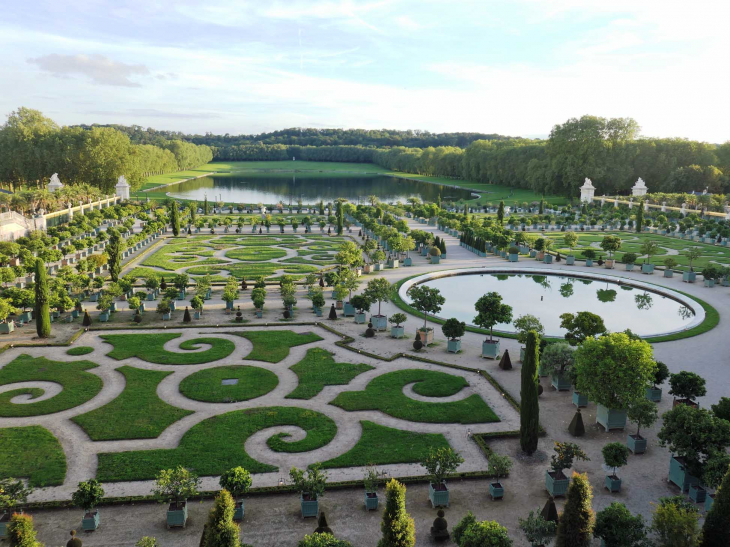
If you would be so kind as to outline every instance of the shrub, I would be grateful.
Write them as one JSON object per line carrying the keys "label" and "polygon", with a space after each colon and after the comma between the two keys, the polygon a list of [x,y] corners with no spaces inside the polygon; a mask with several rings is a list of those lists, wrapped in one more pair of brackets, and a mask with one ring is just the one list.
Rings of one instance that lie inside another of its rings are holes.
{"label": "shrub", "polygon": [[656,364],[657,365],[653,384],[655,388],[656,388],[665,382],[668,377],[669,379],[670,374],[669,370],[666,364],[660,361],[657,361]]}
{"label": "shrub", "polygon": [[7,527],[7,536],[10,547],[44,547],[41,543],[35,540],[37,533],[34,529],[33,520],[30,515],[22,514],[13,514]]}
{"label": "shrub", "polygon": [[335,538],[332,534],[326,533],[315,533],[311,535],[305,535],[304,539],[299,541],[298,547],[352,547],[349,542]]}
{"label": "shrub", "polygon": [[468,528],[477,523],[475,516],[474,516],[470,510],[453,528],[452,534],[455,545],[460,545],[464,533]]}
{"label": "shrub", "polygon": [[519,527],[525,535],[528,542],[532,545],[542,545],[546,546],[553,541],[557,526],[556,522],[546,520],[539,512],[531,511],[526,519],[518,518]]}
{"label": "shrub", "polygon": [[658,505],[653,515],[651,528],[657,537],[658,543],[661,547],[695,547],[698,543],[700,532],[698,523],[700,516],[694,507],[687,507],[680,503],[669,501]]}
{"label": "shrub", "polygon": [[509,254],[519,254],[519,248],[515,246],[511,246],[509,249]]}
{"label": "shrub", "polygon": [[357,295],[351,298],[350,304],[355,307],[358,311],[358,313],[363,313],[370,310],[371,302],[368,298],[363,295]]}
{"label": "shrub", "polygon": [[479,521],[466,528],[462,536],[458,547],[482,547],[486,546],[493,547],[510,547],[513,545],[512,541],[509,537],[506,528],[495,521]]}
{"label": "shrub", "polygon": [[239,537],[240,533],[238,525],[233,522],[233,517],[235,510],[235,503],[232,496],[227,490],[223,489],[218,494],[211,509],[201,538],[200,547],[240,547],[240,542]]}
{"label": "shrub", "polygon": [[173,469],[161,470],[155,478],[155,485],[152,493],[163,501],[174,501],[176,508],[180,508],[180,503],[188,498],[198,494],[198,489],[200,485],[200,481],[197,475],[180,465]]}
{"label": "shrub", "polygon": [[526,343],[527,337],[527,333],[532,330],[536,331],[539,336],[544,335],[544,328],[541,322],[536,316],[530,314],[526,314],[517,318],[513,323],[514,327],[518,332],[518,341],[523,344]]}
{"label": "shrub", "polygon": [[158,547],[158,543],[155,537],[143,536],[135,545],[135,547]]}
{"label": "shrub", "polygon": [[446,320],[442,326],[442,331],[444,335],[452,340],[458,339],[463,336],[466,331],[466,324],[462,322],[455,318],[451,318]]}
{"label": "shrub", "polygon": [[248,491],[252,483],[251,475],[247,470],[239,466],[228,470],[221,475],[219,482],[220,487],[227,490],[236,498],[239,498]]}
{"label": "shrub", "polygon": [[406,322],[407,321],[407,317],[405,314],[401,313],[396,313],[392,315],[391,315],[389,319],[388,320],[390,323],[396,327],[400,327],[402,323]]}
{"label": "shrub", "polygon": [[292,468],[289,473],[290,478],[295,487],[300,494],[309,496],[313,499],[317,499],[319,495],[323,495],[327,478],[327,473],[321,470],[321,464],[317,463],[310,466],[306,471],[296,468]]}
{"label": "shrub", "polygon": [[726,397],[722,397],[717,404],[711,405],[711,409],[715,416],[725,420],[730,421],[730,398]]}
{"label": "shrub", "polygon": [[539,358],[539,338],[537,332],[533,330],[527,333],[525,353],[521,374],[520,429],[520,441],[521,449],[528,454],[532,454],[537,450],[539,430],[538,374]]}
{"label": "shrub", "polygon": [[606,466],[613,468],[613,473],[615,476],[616,469],[628,464],[629,449],[623,444],[619,442],[613,442],[611,443],[607,443],[602,449],[602,453]]}
{"label": "shrub", "polygon": [[573,464],[573,460],[578,459],[584,461],[590,461],[584,451],[577,445],[573,443],[567,443],[555,442],[554,449],[555,453],[551,458],[551,468],[555,473],[560,473],[565,469],[569,469]]}
{"label": "shrub", "polygon": [[700,547],[726,547],[730,533],[730,467],[728,467],[721,484],[716,493],[713,505],[709,512],[705,516],[705,522],[702,531],[702,536]]}
{"label": "shrub", "polygon": [[406,502],[405,498],[406,486],[391,478],[386,487],[386,505],[381,524],[381,529],[383,536],[378,543],[378,547],[415,547],[415,530],[414,521],[406,511]]}
{"label": "shrub", "polygon": [[450,448],[440,448],[435,450],[431,448],[427,457],[421,464],[426,469],[432,484],[439,485],[443,483],[447,475],[455,472],[458,467],[464,460],[459,454]]}
{"label": "shrub", "polygon": [[493,327],[500,323],[509,323],[512,319],[512,307],[502,303],[502,298],[500,294],[496,292],[489,292],[479,298],[475,304],[475,308],[477,315],[474,319],[474,323],[479,326],[490,330],[490,341],[492,340],[493,334]]}
{"label": "shrub", "polygon": [[587,475],[574,473],[567,494],[565,507],[557,528],[556,547],[590,547],[594,523],[594,515],[591,507],[592,491]]}
{"label": "shrub", "polygon": [[88,481],[78,483],[78,490],[72,494],[72,502],[77,506],[81,508],[86,512],[89,512],[101,502],[105,494],[105,493],[100,483],[96,479],[91,479]]}
{"label": "shrub", "polygon": [[669,393],[686,401],[694,401],[695,398],[706,394],[705,379],[695,373],[687,371],[683,371],[671,375],[669,380],[671,388]]}
{"label": "shrub", "polygon": [[597,538],[601,538],[607,546],[616,547],[642,547],[646,539],[646,531],[642,515],[634,516],[622,503],[614,502],[608,507],[597,513],[593,535]]}
{"label": "shrub", "polygon": [[566,313],[560,315],[561,322],[560,326],[568,331],[565,335],[565,339],[573,346],[577,346],[585,340],[606,333],[606,327],[601,317],[590,312],[582,311],[576,314]]}

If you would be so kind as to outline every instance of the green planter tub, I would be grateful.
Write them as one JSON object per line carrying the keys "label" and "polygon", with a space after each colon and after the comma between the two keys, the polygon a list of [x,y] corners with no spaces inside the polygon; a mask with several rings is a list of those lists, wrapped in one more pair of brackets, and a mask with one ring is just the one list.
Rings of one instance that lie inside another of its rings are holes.
{"label": "green planter tub", "polygon": [[402,326],[398,327],[394,326],[392,327],[391,328],[391,337],[394,338],[403,338],[405,335],[405,327]]}
{"label": "green planter tub", "polygon": [[660,402],[662,395],[662,389],[655,387],[651,387],[646,389],[646,398],[653,402]]}
{"label": "green planter tub", "polygon": [[373,328],[378,331],[383,331],[387,330],[387,316],[383,315],[371,315],[370,319],[373,325]]}
{"label": "green planter tub", "polygon": [[558,391],[566,391],[570,389],[572,384],[568,378],[561,374],[553,374],[551,377],[551,383],[554,388]]}
{"label": "green planter tub", "polygon": [[551,264],[553,260],[553,256],[549,254],[546,253],[544,256],[544,263],[547,264]]}
{"label": "green planter tub", "polygon": [[704,503],[706,500],[706,496],[707,492],[703,487],[698,484],[692,484],[689,489],[689,495],[690,499],[696,503]]}
{"label": "green planter tub", "polygon": [[673,278],[674,272],[672,269],[668,269],[668,268],[664,270],[664,272],[663,276],[666,278]]}
{"label": "green planter tub", "polygon": [[572,396],[572,400],[573,404],[579,408],[583,407],[587,407],[589,403],[589,399],[588,396],[579,392],[574,390]]}
{"label": "green planter tub", "polygon": [[519,258],[519,254],[515,253],[510,253],[508,258],[510,262],[518,262]]}
{"label": "green planter tub", "polygon": [[357,313],[354,315],[355,323],[358,324],[365,324],[366,322],[366,314],[364,313]]}
{"label": "green planter tub", "polygon": [[365,506],[367,511],[374,510],[378,509],[379,500],[376,492],[369,492],[365,491]]}
{"label": "green planter tub", "polygon": [[671,456],[669,474],[668,480],[678,486],[683,493],[689,490],[690,486],[699,484],[699,478],[692,476],[686,470],[684,458]]}
{"label": "green planter tub", "polygon": [[447,351],[451,353],[457,353],[462,350],[461,349],[461,340],[448,340],[447,345]]}
{"label": "green planter tub", "polygon": [[493,482],[489,484],[489,495],[492,500],[502,500],[504,496],[504,486],[499,482]]}
{"label": "green planter tub", "polygon": [[606,489],[608,489],[610,493],[620,492],[621,488],[621,479],[613,475],[606,475],[604,485]]}
{"label": "green planter tub", "polygon": [[654,264],[642,264],[642,273],[647,274],[653,274],[654,270]]}
{"label": "green planter tub", "polygon": [[244,504],[244,500],[238,500],[236,503],[234,512],[233,519],[234,520],[238,521],[243,520],[245,512]]}
{"label": "green planter tub", "polygon": [[585,266],[588,267],[592,267],[593,265],[593,260],[591,259],[586,259],[585,262]]}
{"label": "green planter tub", "polygon": [[441,486],[445,489],[439,490],[434,489],[432,482],[429,485],[429,498],[433,507],[449,507],[449,491],[444,481]]}
{"label": "green planter tub", "polygon": [[708,494],[705,499],[704,506],[705,512],[709,511],[712,507],[714,502],[715,494]]}
{"label": "green planter tub", "polygon": [[349,302],[345,302],[344,305],[343,311],[343,315],[346,317],[351,317],[356,315],[356,310],[354,306]]}
{"label": "green planter tub", "polygon": [[647,444],[647,439],[646,439],[639,435],[629,434],[627,437],[627,445],[629,449],[632,453],[637,454],[642,454],[646,452]]}
{"label": "green planter tub", "polygon": [[82,529],[85,531],[93,531],[97,529],[99,525],[100,521],[100,514],[98,510],[94,510],[91,512],[86,513],[82,519]]}
{"label": "green planter tub", "polygon": [[318,499],[311,500],[310,498],[305,500],[303,495],[300,495],[300,499],[301,509],[302,518],[314,517],[318,517]]}
{"label": "green planter tub", "polygon": [[687,271],[683,272],[683,280],[684,282],[693,283],[696,281],[696,272],[692,272]]}
{"label": "green planter tub", "polygon": [[575,256],[571,255],[570,255],[566,257],[566,264],[569,265],[574,265],[575,261]]}
{"label": "green planter tub", "polygon": [[554,497],[565,496],[567,492],[569,484],[569,479],[562,472],[559,477],[554,471],[546,471],[545,485],[548,492]]}
{"label": "green planter tub", "polygon": [[187,506],[187,502],[183,502],[181,508],[174,505],[176,504],[170,504],[167,513],[166,521],[168,529],[172,527],[181,527],[185,528],[188,514]]}
{"label": "green planter tub", "polygon": [[603,426],[607,432],[612,429],[625,429],[627,418],[626,409],[610,409],[598,403],[596,415],[596,422]]}
{"label": "green planter tub", "polygon": [[495,359],[499,356],[500,344],[499,340],[493,340],[491,341],[484,341],[482,344],[482,357],[487,358]]}
{"label": "green planter tub", "polygon": [[8,334],[14,331],[14,323],[10,322],[3,322],[5,323],[0,323],[0,333],[4,334]]}

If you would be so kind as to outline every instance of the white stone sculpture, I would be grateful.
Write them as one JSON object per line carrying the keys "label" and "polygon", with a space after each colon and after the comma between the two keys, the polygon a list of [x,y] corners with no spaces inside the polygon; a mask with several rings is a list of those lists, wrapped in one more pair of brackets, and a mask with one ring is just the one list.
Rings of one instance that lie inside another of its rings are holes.
{"label": "white stone sculpture", "polygon": [[580,187],[581,193],[580,201],[583,203],[592,203],[594,198],[595,188],[592,184],[591,180],[585,177],[585,181],[582,187]]}
{"label": "white stone sculpture", "polygon": [[642,178],[639,178],[635,184],[632,189],[632,196],[642,196],[646,195],[648,189],[645,184]]}
{"label": "white stone sculpture", "polygon": [[48,191],[52,193],[63,188],[63,184],[61,183],[57,173],[54,173],[51,177],[50,181],[47,187]]}
{"label": "white stone sculpture", "polygon": [[116,186],[116,195],[122,199],[120,200],[129,200],[130,196],[130,186],[127,181],[125,177],[122,175],[118,178],[118,182]]}

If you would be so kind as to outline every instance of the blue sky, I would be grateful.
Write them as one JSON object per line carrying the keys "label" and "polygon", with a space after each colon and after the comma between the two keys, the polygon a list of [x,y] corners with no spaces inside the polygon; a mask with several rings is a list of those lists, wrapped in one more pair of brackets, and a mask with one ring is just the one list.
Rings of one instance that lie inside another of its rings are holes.
{"label": "blue sky", "polygon": [[394,0],[209,0],[205,2],[149,0],[72,0],[34,1],[0,0],[0,109],[4,115],[21,106],[37,108],[61,124],[118,123],[202,133],[255,133],[290,127],[357,127],[490,132],[544,138],[553,125],[582,114],[636,118],[646,136],[683,137],[719,143],[730,139],[730,110],[727,106],[730,1],[700,0],[690,3],[671,0],[482,0],[478,1]]}

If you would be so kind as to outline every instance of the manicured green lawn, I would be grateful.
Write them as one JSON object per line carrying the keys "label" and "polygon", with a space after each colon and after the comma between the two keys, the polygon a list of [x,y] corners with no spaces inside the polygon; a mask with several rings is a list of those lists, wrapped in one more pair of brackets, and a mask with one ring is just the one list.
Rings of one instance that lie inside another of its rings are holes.
{"label": "manicured green lawn", "polygon": [[146,370],[128,366],[123,366],[116,370],[125,376],[126,385],[122,393],[106,405],[82,415],[72,418],[89,436],[94,441],[156,438],[173,423],[192,413],[192,411],[177,408],[161,400],[157,395],[157,385],[172,372]]}
{"label": "manicured green lawn", "polygon": [[323,468],[335,468],[404,463],[417,463],[423,461],[428,455],[430,449],[448,448],[449,444],[445,437],[441,434],[418,433],[390,428],[368,421],[361,421],[363,431],[362,436],[355,446],[347,452],[337,457],[322,463]]}
{"label": "manicured green lawn", "polygon": [[45,428],[38,426],[0,428],[0,479],[9,478],[27,478],[30,486],[37,487],[43,487],[59,485],[63,484],[66,474],[66,460],[62,447],[56,438]]}
{"label": "manicured green lawn", "polygon": [[419,395],[431,397],[444,397],[456,394],[469,384],[463,377],[435,371],[411,369],[385,373],[373,379],[363,391],[341,393],[330,403],[348,411],[371,410],[379,410],[393,417],[416,422],[439,423],[484,423],[501,421],[479,395],[474,394],[462,400],[443,403],[417,401],[406,396],[403,392],[404,385],[415,383],[413,390]]}
{"label": "manicured green lawn", "polygon": [[82,346],[76,346],[78,347],[73,347],[67,350],[65,354],[72,356],[80,356],[88,354],[94,351],[94,347]]}
{"label": "manicured green lawn", "polygon": [[225,257],[233,260],[252,261],[267,261],[282,258],[286,256],[286,251],[282,249],[278,249],[273,247],[257,246],[255,247],[250,247],[238,248],[230,250],[225,253]]}
{"label": "manicured green lawn", "polygon": [[286,396],[286,398],[299,399],[310,399],[320,393],[326,385],[345,385],[358,375],[374,368],[366,364],[336,363],[330,352],[321,348],[310,348],[303,359],[289,368],[298,375],[298,387]]}
{"label": "manicured green lawn", "polygon": [[[266,394],[275,389],[279,381],[277,375],[268,370],[258,367],[239,365],[212,368],[199,371],[185,378],[180,384],[180,392],[188,398],[203,402],[220,403],[246,401]],[[222,380],[237,379],[238,383],[234,385],[222,385]]]}
{"label": "manicured green lawn", "polygon": [[59,383],[64,387],[61,392],[55,396],[37,403],[17,404],[9,403],[16,395],[27,394],[37,397],[43,393],[42,389],[22,388],[13,390],[0,394],[0,417],[24,417],[50,414],[76,407],[90,400],[101,391],[103,384],[101,378],[86,371],[98,367],[95,363],[85,361],[57,362],[41,357],[35,358],[28,355],[21,355],[0,369],[0,385],[31,381],[45,381]]}
{"label": "manicured green lawn", "polygon": [[278,277],[277,271],[281,270],[286,274],[291,274],[296,278],[301,278],[306,274],[312,272],[316,272],[319,268],[310,265],[306,265],[282,263],[265,263],[233,263],[229,265],[222,266],[218,265],[204,266],[195,266],[187,269],[185,272],[191,275],[204,275],[209,274],[213,275],[223,271],[228,271],[230,275],[240,279],[252,279],[256,277],[263,276],[267,278],[273,278]]}
{"label": "manicured green lawn", "polygon": [[273,435],[266,442],[271,449],[279,452],[296,453],[311,451],[326,445],[333,439],[337,431],[336,423],[328,417],[315,411],[292,407],[266,407],[231,412],[207,419],[192,427],[182,438],[177,448],[99,454],[97,478],[102,481],[119,481],[152,479],[161,470],[181,465],[195,470],[201,476],[219,475],[231,467],[241,466],[253,473],[276,471],[277,467],[257,461],[248,455],[244,448],[246,440],[255,433],[267,428],[284,425],[298,426],[308,433],[303,440],[288,442],[284,434]]}
{"label": "manicured green lawn", "polygon": [[277,363],[286,358],[289,354],[290,348],[322,340],[321,337],[313,333],[299,333],[288,330],[275,330],[270,331],[229,332],[225,334],[233,334],[247,339],[253,343],[253,350],[244,358],[248,360],[262,361],[272,363]]}
{"label": "manicured green lawn", "polygon": [[136,357],[151,363],[175,365],[188,365],[212,362],[229,356],[235,349],[234,343],[228,340],[220,338],[205,337],[197,338],[183,342],[178,346],[182,350],[196,350],[204,343],[213,347],[201,352],[169,352],[164,349],[164,345],[169,341],[180,337],[181,333],[156,333],[154,334],[137,334],[101,335],[100,338],[113,345],[114,349],[106,355],[118,360]]}
{"label": "manicured green lawn", "polygon": [[162,268],[169,271],[174,271],[189,266],[195,266],[225,264],[226,261],[212,257],[214,250],[211,246],[205,245],[195,241],[177,242],[179,241],[174,239],[175,243],[168,243],[162,246],[152,254],[145,258],[142,263],[143,266]]}

